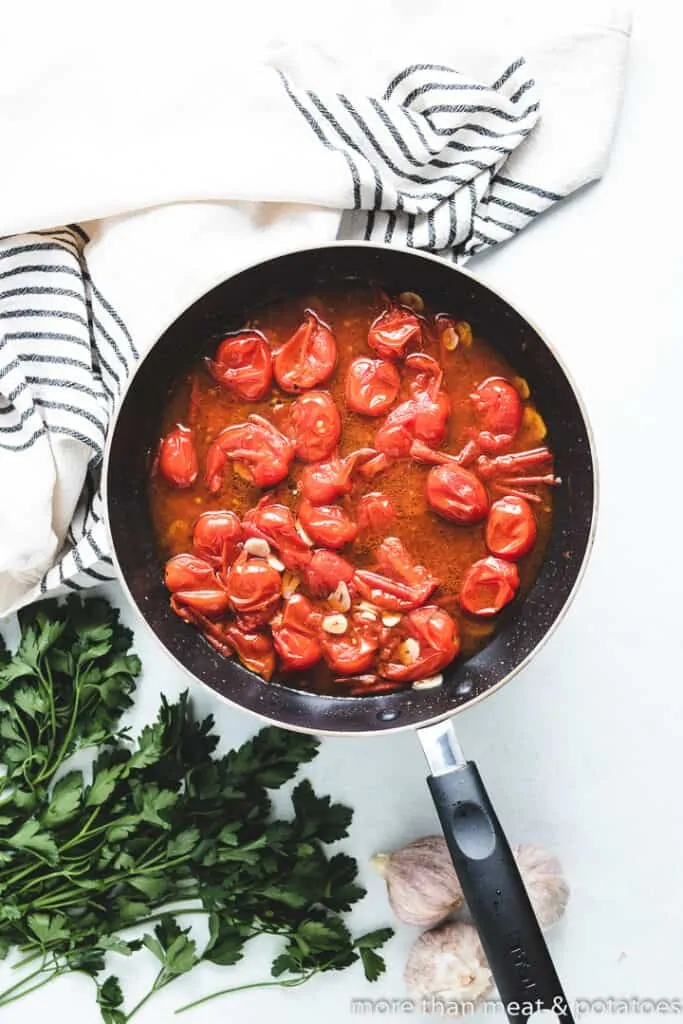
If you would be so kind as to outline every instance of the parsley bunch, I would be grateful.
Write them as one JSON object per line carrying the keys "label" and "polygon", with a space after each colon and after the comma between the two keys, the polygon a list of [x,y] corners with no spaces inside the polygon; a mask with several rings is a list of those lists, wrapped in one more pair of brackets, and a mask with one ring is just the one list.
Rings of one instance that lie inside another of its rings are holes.
{"label": "parsley bunch", "polygon": [[[385,968],[378,950],[392,934],[389,928],[353,938],[340,915],[365,894],[356,882],[357,862],[341,852],[330,856],[324,847],[347,835],[352,810],[315,793],[306,779],[293,788],[291,817],[274,819],[268,791],[280,787],[317,753],[318,740],[268,726],[238,749],[218,758],[212,717],[196,721],[186,692],[174,705],[163,699],[155,722],[145,727],[134,743],[120,724],[121,714],[130,707],[140,660],[129,652],[133,636],[106,600],[72,598],[62,605],[47,601],[20,614],[21,642],[13,656],[0,647],[0,761],[6,772],[0,779],[0,957],[18,947],[22,978],[0,994],[0,1008],[74,970],[92,976],[104,1024],[125,1024],[152,995],[204,961],[230,966],[242,958],[247,941],[258,934],[280,935],[283,949],[272,964],[272,980],[253,984],[295,986],[324,971],[342,969],[361,959],[367,979],[375,980]],[[104,975],[106,954],[133,955],[144,947],[160,961],[152,989],[128,1012],[118,978]],[[208,916],[209,940],[203,950],[177,920],[195,912]],[[92,747],[91,768],[86,772],[73,766],[73,757]],[[125,932],[144,923],[154,926],[139,939],[125,939]],[[228,987],[197,1002],[236,990]]]}

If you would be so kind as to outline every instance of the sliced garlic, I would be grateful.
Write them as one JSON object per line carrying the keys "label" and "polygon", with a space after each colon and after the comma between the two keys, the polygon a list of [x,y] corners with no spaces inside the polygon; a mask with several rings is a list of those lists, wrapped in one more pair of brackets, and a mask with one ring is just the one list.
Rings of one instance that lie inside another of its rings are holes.
{"label": "sliced garlic", "polygon": [[424,309],[424,299],[417,293],[406,291],[401,293],[398,297],[401,304],[410,308],[420,314]]}
{"label": "sliced garlic", "polygon": [[448,327],[441,333],[441,341],[444,348],[448,351],[453,351],[458,347],[459,339],[457,332],[453,327]]}
{"label": "sliced garlic", "polygon": [[396,625],[400,622],[402,617],[400,613],[391,613],[387,612],[382,614],[382,621],[385,627],[392,627]]}
{"label": "sliced garlic", "polygon": [[455,328],[460,342],[463,346],[467,348],[471,347],[473,340],[473,335],[471,325],[466,321],[460,321],[455,324]]}
{"label": "sliced garlic", "polygon": [[529,443],[543,440],[547,434],[547,427],[542,417],[536,410],[529,406],[524,409],[523,418],[523,429],[526,430]]}
{"label": "sliced garlic", "polygon": [[269,554],[267,557],[268,564],[274,569],[278,572],[284,572],[285,566],[283,562],[273,554]]}
{"label": "sliced garlic", "polygon": [[281,587],[281,593],[284,598],[287,598],[296,592],[301,582],[300,577],[286,570],[283,575]]}
{"label": "sliced garlic", "polygon": [[259,557],[267,558],[271,552],[270,546],[266,540],[256,537],[249,537],[244,544],[244,549],[245,553]]}
{"label": "sliced garlic", "polygon": [[411,688],[415,690],[423,690],[440,687],[443,682],[443,675],[440,673],[414,681]]}
{"label": "sliced garlic", "polygon": [[358,617],[364,621],[373,622],[377,622],[377,615],[373,612],[366,610],[362,610],[357,612]]}
{"label": "sliced garlic", "polygon": [[530,389],[528,383],[524,377],[517,376],[512,379],[513,384],[523,400],[529,399],[530,394]]}
{"label": "sliced garlic", "polygon": [[321,624],[324,631],[334,635],[340,635],[346,632],[348,625],[348,621],[345,615],[337,613],[337,614],[328,615],[323,618]]}
{"label": "sliced garlic", "polygon": [[344,581],[340,581],[334,592],[329,595],[327,599],[328,603],[335,611],[342,612],[347,612],[351,606],[351,600],[348,588]]}
{"label": "sliced garlic", "polygon": [[298,534],[307,546],[312,546],[313,542],[312,540],[298,520],[296,520],[295,525],[296,530]]}
{"label": "sliced garlic", "polygon": [[418,641],[411,637],[408,637],[399,644],[398,649],[398,654],[402,664],[407,666],[415,663],[419,657],[420,647]]}
{"label": "sliced garlic", "polygon": [[375,618],[380,618],[380,609],[375,605],[365,600],[360,600],[357,605],[358,610],[370,614]]}

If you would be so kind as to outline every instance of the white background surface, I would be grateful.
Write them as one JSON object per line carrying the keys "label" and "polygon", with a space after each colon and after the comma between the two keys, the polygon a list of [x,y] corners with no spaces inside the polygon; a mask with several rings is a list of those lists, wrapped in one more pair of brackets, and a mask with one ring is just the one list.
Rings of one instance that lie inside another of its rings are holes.
{"label": "white background surface", "polygon": [[[683,997],[683,819],[680,796],[683,707],[681,602],[683,563],[678,523],[682,497],[679,439],[682,423],[683,220],[678,192],[679,112],[677,103],[682,17],[661,0],[639,0],[636,10],[630,73],[611,166],[604,181],[543,218],[510,245],[472,264],[470,268],[504,291],[553,338],[584,394],[596,435],[601,469],[601,506],[597,544],[585,581],[566,621],[530,667],[501,693],[458,719],[458,734],[469,756],[478,761],[511,842],[540,842],[562,858],[573,893],[567,917],[549,939],[569,998]],[[372,740],[326,740],[310,778],[357,809],[349,849],[359,860],[370,893],[354,915],[354,925],[374,928],[391,920],[382,885],[366,868],[370,855],[437,829],[424,784],[425,771],[417,740],[408,733]],[[300,990],[246,993],[206,1006],[187,1019],[198,1022],[278,1020],[279,1024],[348,1024],[351,997],[402,997],[402,965],[417,931],[401,925],[388,950],[389,972],[375,987],[365,984],[360,968],[323,978]],[[267,976],[270,950],[253,946],[244,964],[230,969],[202,969],[163,992],[139,1016],[140,1024],[171,1021],[173,1008],[214,988]],[[42,1019],[87,1024],[98,1019],[89,980],[61,979],[45,991],[4,1011],[6,1024]],[[136,713],[140,722],[155,714],[159,691],[174,696],[187,682],[141,631],[136,644],[146,666]],[[237,743],[254,731],[255,722],[199,690],[193,693],[201,710],[214,712],[227,745]],[[144,978],[139,957],[134,978],[115,962],[130,995],[143,991],[154,972],[151,955]]]}

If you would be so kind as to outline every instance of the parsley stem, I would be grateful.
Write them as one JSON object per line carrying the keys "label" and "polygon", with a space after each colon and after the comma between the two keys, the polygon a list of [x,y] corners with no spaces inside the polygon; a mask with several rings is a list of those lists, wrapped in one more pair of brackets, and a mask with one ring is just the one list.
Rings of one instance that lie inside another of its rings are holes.
{"label": "parsley stem", "polygon": [[[0,993],[0,1005],[4,1001],[6,997],[14,992],[18,989],[23,987],[44,971],[45,967],[44,960],[40,967],[5,990]],[[39,952],[29,959],[35,959],[35,957],[43,956],[44,951],[40,950]],[[23,960],[14,967],[20,967],[27,960]]]}
{"label": "parsley stem", "polygon": [[290,988],[297,987],[305,983],[318,973],[320,973],[321,968],[317,968],[295,979],[253,982],[217,991],[178,1008],[174,1011],[177,1015],[221,996],[247,990],[258,989],[273,987]]}
{"label": "parsley stem", "polygon": [[44,963],[38,970],[29,975],[20,982],[12,986],[0,994],[0,1007],[3,1007],[43,987],[58,977],[66,972],[66,968],[53,968],[45,978],[28,988],[23,987],[30,981],[46,970]]}
{"label": "parsley stem", "polygon": [[157,976],[150,990],[138,1002],[125,1017],[126,1024],[130,1021],[133,1017],[163,985],[159,983],[164,973],[164,968],[162,967]]}

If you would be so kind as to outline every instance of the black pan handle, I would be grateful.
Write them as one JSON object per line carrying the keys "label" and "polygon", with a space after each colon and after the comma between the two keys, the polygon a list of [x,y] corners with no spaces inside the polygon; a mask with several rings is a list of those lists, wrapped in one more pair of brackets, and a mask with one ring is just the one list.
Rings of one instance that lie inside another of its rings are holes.
{"label": "black pan handle", "polygon": [[455,868],[509,1020],[515,1024],[525,1022],[532,1013],[542,1009],[553,1011],[561,1024],[573,1024],[573,1019],[560,982],[510,848],[475,764],[464,762],[440,774],[429,776],[427,780]]}

